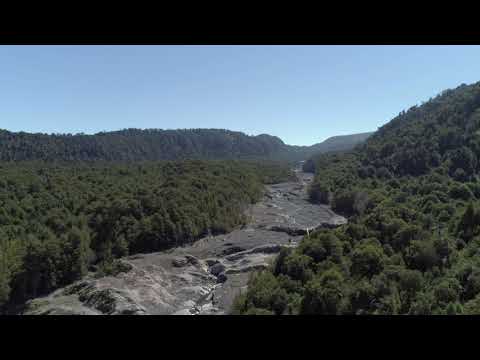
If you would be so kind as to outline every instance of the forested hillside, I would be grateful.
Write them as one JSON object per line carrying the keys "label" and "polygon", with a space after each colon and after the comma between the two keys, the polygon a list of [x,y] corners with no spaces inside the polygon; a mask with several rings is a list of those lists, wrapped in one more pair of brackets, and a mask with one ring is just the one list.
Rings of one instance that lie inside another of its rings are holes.
{"label": "forested hillside", "polygon": [[248,136],[239,132],[217,129],[161,130],[146,130],[129,129],[121,131],[108,132],[91,135],[58,135],[0,132],[0,160],[5,161],[37,160],[53,161],[57,160],[68,161],[74,160],[91,161],[103,160],[108,161],[171,160],[190,158],[209,159],[219,159],[244,158],[248,159],[261,158],[293,159],[297,161],[299,148],[290,147],[286,145],[279,139],[270,135]]}
{"label": "forested hillside", "polygon": [[71,163],[67,165],[57,165],[38,162],[4,163],[0,165],[0,312],[21,304],[27,299],[41,295],[79,279],[90,270],[100,274],[110,274],[121,270],[114,259],[134,253],[159,251],[191,242],[208,233],[223,233],[246,221],[243,210],[262,196],[263,184],[288,180],[293,175],[288,167],[273,162],[233,161],[191,161],[148,162],[132,164],[97,163],[93,164]]}
{"label": "forested hillside", "polygon": [[366,141],[374,132],[366,132],[368,133],[363,133],[348,135],[330,137],[321,143],[311,146],[311,154],[314,154],[310,157],[307,157],[307,159],[303,166],[303,171],[314,173],[315,171],[315,164],[318,160],[318,156],[319,156],[325,153],[334,153],[346,152],[352,150]]}
{"label": "forested hillside", "polygon": [[268,135],[249,136],[243,133],[219,129],[149,130],[128,129],[120,131],[99,133],[94,135],[78,135],[64,134],[50,135],[44,134],[16,133],[0,130],[0,161],[30,161],[34,160],[51,161],[146,161],[159,160],[198,159],[262,159],[296,161],[305,159],[317,152],[323,152],[350,149],[356,144],[363,139],[362,134],[329,139],[325,142],[311,146],[296,146],[286,145],[283,141],[276,137]]}
{"label": "forested hillside", "polygon": [[370,137],[365,144],[350,153],[318,156],[315,160],[316,177],[309,193],[313,201],[330,204],[335,211],[349,216],[349,223],[334,230],[322,230],[304,239],[297,249],[282,252],[272,269],[258,274],[252,279],[247,293],[237,299],[236,313],[255,314],[480,314],[480,185],[479,181],[480,165],[480,83],[446,91],[420,106],[416,106],[402,113]]}
{"label": "forested hillside", "polygon": [[312,153],[341,152],[351,150],[356,146],[366,141],[373,133],[371,131],[366,133],[362,133],[349,135],[333,136],[318,144],[311,146]]}

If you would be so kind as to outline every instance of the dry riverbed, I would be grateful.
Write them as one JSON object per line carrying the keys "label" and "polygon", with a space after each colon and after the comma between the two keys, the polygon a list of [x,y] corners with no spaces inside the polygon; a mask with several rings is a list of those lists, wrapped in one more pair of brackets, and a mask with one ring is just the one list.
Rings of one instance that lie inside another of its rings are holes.
{"label": "dry riverbed", "polygon": [[132,269],[119,275],[99,278],[88,277],[65,288],[60,289],[45,297],[34,299],[28,303],[24,314],[76,314],[95,315],[118,314],[158,315],[169,314],[189,315],[202,314],[227,314],[237,293],[245,290],[251,272],[268,266],[282,246],[296,246],[306,232],[322,226],[334,227],[345,223],[346,219],[336,214],[327,206],[308,203],[306,189],[313,175],[297,171],[297,181],[267,186],[264,199],[248,210],[251,220],[247,226],[224,235],[204,238],[190,245],[163,252],[148,254],[138,254],[122,259]]}

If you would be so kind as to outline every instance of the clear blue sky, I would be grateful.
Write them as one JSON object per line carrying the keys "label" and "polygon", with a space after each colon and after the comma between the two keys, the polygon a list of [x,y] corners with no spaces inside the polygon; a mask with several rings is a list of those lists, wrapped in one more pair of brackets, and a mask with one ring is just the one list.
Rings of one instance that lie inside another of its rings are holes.
{"label": "clear blue sky", "polygon": [[375,130],[403,110],[427,100],[445,89],[480,81],[480,46],[0,46],[0,128],[17,131],[56,133],[77,132],[91,133],[128,128],[225,128],[253,134],[267,133],[278,136],[289,144],[308,145],[321,141],[330,136]]}

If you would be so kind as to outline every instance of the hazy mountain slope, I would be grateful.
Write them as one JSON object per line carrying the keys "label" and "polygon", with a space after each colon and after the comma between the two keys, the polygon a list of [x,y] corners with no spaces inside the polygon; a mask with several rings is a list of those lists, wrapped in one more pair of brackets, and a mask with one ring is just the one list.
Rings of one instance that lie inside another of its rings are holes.
{"label": "hazy mountain slope", "polygon": [[320,143],[313,145],[309,148],[307,159],[303,167],[303,171],[314,173],[315,171],[315,165],[317,158],[323,154],[328,153],[344,152],[349,151],[353,149],[357,146],[363,144],[371,135],[372,137],[373,132],[366,132],[368,133],[363,133],[348,135],[337,136],[331,137]]}
{"label": "hazy mountain slope", "polygon": [[347,151],[353,149],[357,145],[362,143],[367,140],[367,138],[373,134],[373,132],[366,132],[368,133],[363,133],[348,135],[337,136],[331,137],[320,143],[314,145],[310,147],[311,151],[321,153],[332,152]]}

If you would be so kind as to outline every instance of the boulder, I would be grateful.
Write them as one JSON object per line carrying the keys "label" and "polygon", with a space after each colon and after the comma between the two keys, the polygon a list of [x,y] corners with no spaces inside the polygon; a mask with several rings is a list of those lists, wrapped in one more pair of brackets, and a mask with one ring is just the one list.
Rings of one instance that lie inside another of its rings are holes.
{"label": "boulder", "polygon": [[186,255],[183,257],[177,257],[172,260],[172,265],[176,267],[184,267],[188,265],[192,265],[197,266],[200,264],[200,260],[195,257],[191,255]]}
{"label": "boulder", "polygon": [[196,266],[200,264],[200,260],[195,257],[191,255],[185,255],[186,260],[189,264],[194,265]]}
{"label": "boulder", "polygon": [[172,265],[175,267],[184,267],[188,265],[188,260],[185,258],[176,258],[172,260]]}
{"label": "boulder", "polygon": [[222,263],[218,262],[209,268],[209,271],[212,275],[217,276],[224,271],[226,267]]}
{"label": "boulder", "polygon": [[217,283],[224,283],[227,279],[227,277],[225,273],[223,272],[221,273],[217,276]]}
{"label": "boulder", "polygon": [[208,267],[210,267],[220,262],[218,259],[212,258],[208,258],[210,259],[206,259],[205,262],[206,263]]}

